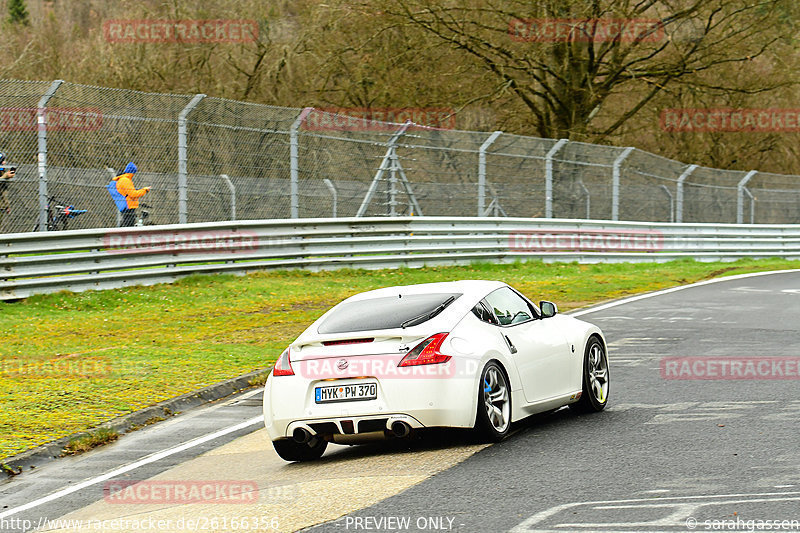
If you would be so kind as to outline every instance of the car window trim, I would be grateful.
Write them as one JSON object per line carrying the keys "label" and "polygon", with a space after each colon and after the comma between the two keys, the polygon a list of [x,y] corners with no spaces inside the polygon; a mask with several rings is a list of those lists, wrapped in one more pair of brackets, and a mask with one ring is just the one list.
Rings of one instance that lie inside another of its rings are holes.
{"label": "car window trim", "polygon": [[542,320],[541,311],[535,303],[534,303],[524,295],[512,287],[509,286],[510,289],[518,295],[525,301],[527,302],[531,309],[534,315],[533,320]]}
{"label": "car window trim", "polygon": [[[535,320],[541,320],[541,313],[537,306],[534,304],[517,290],[510,286],[504,286],[506,287],[501,287],[492,291],[483,298],[480,303],[483,303],[485,308],[487,308],[498,323],[492,324],[498,327],[505,328],[517,326],[531,322]],[[522,298],[529,306],[534,315],[531,319],[525,321],[512,324],[502,324],[494,312],[494,309],[485,300],[489,295],[505,288],[507,288]]]}
{"label": "car window trim", "polygon": [[480,321],[491,325],[496,326],[500,325],[499,321],[494,313],[483,297],[476,305],[475,307],[480,306],[486,314],[492,318],[494,322],[490,321],[484,320],[476,316]]}

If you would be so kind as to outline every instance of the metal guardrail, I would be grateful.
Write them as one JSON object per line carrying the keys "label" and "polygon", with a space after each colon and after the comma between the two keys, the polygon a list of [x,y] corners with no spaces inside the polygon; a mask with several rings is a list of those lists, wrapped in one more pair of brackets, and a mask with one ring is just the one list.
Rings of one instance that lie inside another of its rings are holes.
{"label": "metal guardrail", "polygon": [[700,261],[731,260],[747,257],[780,257],[800,260],[800,225],[749,225],[685,224],[513,218],[378,217],[364,218],[294,219],[227,222],[0,235],[0,300],[12,300],[62,290],[78,291],[170,282],[187,275],[225,272],[238,274],[259,269],[290,269],[377,268],[526,260],[597,262],[657,262],[689,257]]}

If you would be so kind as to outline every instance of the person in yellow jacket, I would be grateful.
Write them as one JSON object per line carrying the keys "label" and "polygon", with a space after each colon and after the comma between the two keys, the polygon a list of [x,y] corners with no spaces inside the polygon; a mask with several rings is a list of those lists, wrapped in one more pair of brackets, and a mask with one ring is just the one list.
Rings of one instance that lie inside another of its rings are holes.
{"label": "person in yellow jacket", "polygon": [[0,231],[2,231],[2,223],[5,215],[10,214],[10,204],[7,190],[11,179],[15,178],[16,167],[12,166],[7,166],[4,153],[0,153]]}
{"label": "person in yellow jacket", "polygon": [[122,216],[121,220],[120,227],[129,227],[134,226],[136,218],[135,211],[139,204],[139,199],[150,191],[150,187],[146,187],[141,189],[136,189],[133,183],[132,178],[138,169],[133,162],[129,162],[126,166],[123,174],[113,178],[116,183],[116,188],[119,193],[126,198],[127,204],[127,208],[121,212]]}

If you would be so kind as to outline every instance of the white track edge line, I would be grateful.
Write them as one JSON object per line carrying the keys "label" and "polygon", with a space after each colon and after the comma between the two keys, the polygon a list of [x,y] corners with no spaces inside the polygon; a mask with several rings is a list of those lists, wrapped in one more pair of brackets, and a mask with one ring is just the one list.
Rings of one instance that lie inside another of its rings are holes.
{"label": "white track edge line", "polygon": [[137,468],[202,444],[228,434],[261,422],[263,420],[262,416],[257,416],[240,423],[194,439],[177,446],[154,453],[139,460],[101,475],[82,482],[74,486],[66,488],[46,496],[0,513],[0,519],[4,518],[49,502],[109,479]]}
{"label": "white track edge line", "polygon": [[573,312],[565,313],[569,316],[576,317],[645,299],[700,286],[734,280],[767,275],[800,272],[800,269],[754,272],[712,279],[674,287],[653,292],[633,296]]}

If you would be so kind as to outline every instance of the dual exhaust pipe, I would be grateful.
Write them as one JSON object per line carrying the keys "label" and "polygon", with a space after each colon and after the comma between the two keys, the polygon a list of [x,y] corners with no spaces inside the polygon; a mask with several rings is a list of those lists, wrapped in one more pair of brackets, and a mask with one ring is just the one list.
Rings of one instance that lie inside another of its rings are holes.
{"label": "dual exhaust pipe", "polygon": [[302,444],[308,443],[312,439],[312,434],[306,428],[298,427],[294,429],[292,436],[295,442]]}
{"label": "dual exhaust pipe", "polygon": [[392,435],[398,438],[404,438],[408,436],[411,432],[411,428],[409,424],[400,420],[396,420],[391,423],[390,430]]}
{"label": "dual exhaust pipe", "polygon": [[[407,422],[400,420],[396,420],[391,423],[388,433],[397,438],[403,438],[408,437],[411,432],[411,427]],[[292,437],[295,442],[302,444],[308,443],[314,436],[309,430],[304,427],[298,427],[293,430]],[[356,437],[358,434],[354,434]]]}

